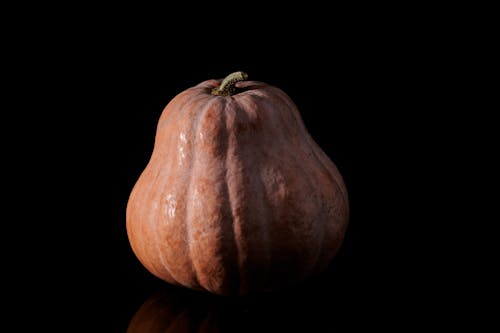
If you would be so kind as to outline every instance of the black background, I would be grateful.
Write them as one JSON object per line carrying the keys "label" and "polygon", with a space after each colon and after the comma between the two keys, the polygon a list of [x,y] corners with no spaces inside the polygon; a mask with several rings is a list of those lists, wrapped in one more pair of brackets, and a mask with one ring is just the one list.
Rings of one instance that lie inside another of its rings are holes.
{"label": "black background", "polygon": [[[123,332],[142,303],[160,289],[176,295],[180,309],[194,307],[193,323],[206,315],[204,304],[216,304],[220,327],[237,327],[240,331],[305,328],[314,332],[325,324],[332,332],[340,326],[415,327],[441,316],[440,301],[449,296],[445,282],[437,273],[442,267],[441,254],[434,251],[435,214],[428,213],[433,206],[444,204],[435,198],[440,187],[431,185],[432,178],[444,172],[436,161],[446,144],[434,139],[442,133],[447,110],[443,106],[449,81],[457,75],[451,70],[455,60],[446,49],[454,40],[447,26],[441,27],[439,17],[414,15],[404,8],[395,16],[380,8],[362,8],[346,12],[317,8],[299,15],[268,8],[240,16],[190,14],[182,11],[163,11],[159,17],[124,7],[85,11],[71,10],[56,19],[47,19],[22,32],[15,24],[10,25],[12,47],[8,47],[6,67],[12,72],[11,86],[21,93],[10,95],[18,102],[10,107],[17,123],[13,162],[8,165],[23,176],[15,177],[16,199],[29,205],[15,209],[19,222],[14,226],[25,245],[17,245],[10,275],[15,283],[21,280],[22,305],[43,326],[87,327],[110,332]],[[236,70],[246,71],[251,79],[278,86],[294,100],[312,137],[340,169],[346,183],[351,202],[351,219],[344,245],[328,270],[322,275],[290,290],[248,299],[223,300],[167,287],[143,268],[130,250],[125,229],[125,210],[129,193],[152,153],[156,123],[164,107],[178,93],[204,80],[223,77]],[[29,15],[20,22],[31,21]]]}

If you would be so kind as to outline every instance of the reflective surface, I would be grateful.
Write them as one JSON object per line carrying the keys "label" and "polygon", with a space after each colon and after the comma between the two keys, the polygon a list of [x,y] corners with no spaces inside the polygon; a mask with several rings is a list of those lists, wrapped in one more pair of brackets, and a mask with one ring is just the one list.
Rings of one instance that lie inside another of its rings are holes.
{"label": "reflective surface", "polygon": [[277,292],[242,298],[226,298],[167,285],[161,285],[146,298],[142,303],[138,302],[137,309],[130,318],[127,333],[192,332],[293,332],[297,331],[308,332],[330,332],[345,328],[353,329],[370,321],[374,324],[379,320],[393,322],[390,315],[381,316],[380,312],[390,299],[386,297],[385,304],[377,304],[380,298],[367,291],[374,287],[368,278],[352,279],[350,283],[340,273],[336,278],[331,270],[320,276],[309,280],[298,286]]}
{"label": "reflective surface", "polygon": [[263,295],[250,299],[227,299],[173,287],[164,287],[153,293],[138,309],[132,317],[128,326],[127,333],[192,332],[244,332],[281,331],[285,329],[289,331],[301,330],[308,332],[323,332],[322,327],[334,328],[346,324],[334,319],[339,315],[330,305],[324,307],[326,299],[307,299],[302,295],[293,296]]}
{"label": "reflective surface", "polygon": [[175,288],[170,288],[166,287],[154,293],[144,302],[133,316],[128,327],[127,333],[149,332],[153,333],[160,332],[221,332],[227,324],[234,320],[233,313],[238,311],[226,306],[216,299],[207,295],[198,295]]}

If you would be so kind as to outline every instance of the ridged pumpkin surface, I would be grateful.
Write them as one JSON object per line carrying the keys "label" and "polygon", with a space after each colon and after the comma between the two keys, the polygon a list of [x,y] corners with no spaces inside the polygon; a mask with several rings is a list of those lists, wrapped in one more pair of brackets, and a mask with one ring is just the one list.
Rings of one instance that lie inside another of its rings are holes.
{"label": "ridged pumpkin surface", "polygon": [[132,249],[144,266],[156,276],[170,283],[223,295],[245,294],[284,287],[319,272],[327,266],[341,245],[348,222],[348,199],[343,180],[336,167],[309,135],[293,102],[284,92],[277,88],[260,82],[246,81],[236,83],[239,92],[231,96],[213,96],[210,91],[221,83],[217,80],[209,80],[180,93],[166,107],[159,119],[153,152],[150,161],[134,186],[127,205],[127,230]]}

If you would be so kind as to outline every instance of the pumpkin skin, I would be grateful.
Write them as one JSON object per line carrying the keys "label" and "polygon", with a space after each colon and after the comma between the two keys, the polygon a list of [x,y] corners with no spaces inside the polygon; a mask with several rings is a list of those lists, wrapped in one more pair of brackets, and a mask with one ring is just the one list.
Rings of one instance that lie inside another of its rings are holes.
{"label": "pumpkin skin", "polygon": [[220,85],[221,80],[208,80],[179,94],[166,106],[159,119],[151,158],[132,190],[127,206],[126,219],[127,232],[132,249],[140,261],[152,274],[170,283],[222,295],[243,295],[282,288],[296,283],[325,269],[341,246],[348,223],[348,196],[342,177],[334,164],[313,140],[306,129],[294,103],[282,90],[262,82],[244,81],[235,84],[239,92],[231,96],[213,96],[211,90]]}

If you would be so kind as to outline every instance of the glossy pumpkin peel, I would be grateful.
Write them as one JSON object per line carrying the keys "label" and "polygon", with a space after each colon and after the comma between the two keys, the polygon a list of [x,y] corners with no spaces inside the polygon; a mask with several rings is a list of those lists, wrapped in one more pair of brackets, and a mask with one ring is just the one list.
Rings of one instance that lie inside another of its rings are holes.
{"label": "glossy pumpkin peel", "polygon": [[208,80],[179,94],[167,105],[159,119],[152,156],[131,192],[127,207],[127,231],[132,249],[140,261],[151,273],[170,283],[223,295],[241,295],[277,289],[296,283],[326,268],[342,243],[347,225],[349,212],[347,191],[339,171],[334,164],[309,135],[293,102],[282,90],[261,82],[247,81],[248,76],[242,72],[235,72],[222,80]]}

